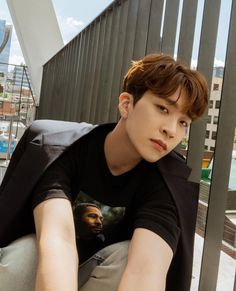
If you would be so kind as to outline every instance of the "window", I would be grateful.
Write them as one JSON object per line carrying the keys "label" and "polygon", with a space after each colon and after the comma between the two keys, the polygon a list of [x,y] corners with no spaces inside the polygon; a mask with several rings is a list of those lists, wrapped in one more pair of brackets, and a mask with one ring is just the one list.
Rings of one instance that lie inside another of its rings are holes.
{"label": "window", "polygon": [[219,89],[219,84],[214,83],[213,86],[213,91],[218,91]]}
{"label": "window", "polygon": [[211,116],[209,114],[207,117],[207,123],[211,123]]}
{"label": "window", "polygon": [[218,116],[214,116],[213,123],[213,124],[217,124],[218,122]]}
{"label": "window", "polygon": [[216,140],[216,136],[217,134],[214,130],[212,133],[212,139],[215,140]]}
{"label": "window", "polygon": [[214,153],[215,148],[214,147],[210,147],[210,151],[213,151]]}
{"label": "window", "polygon": [[220,101],[216,101],[215,108],[220,108]]}
{"label": "window", "polygon": [[208,129],[206,132],[206,138],[209,138],[209,135],[210,131]]}
{"label": "window", "polygon": [[209,108],[213,108],[213,100],[210,100],[209,104]]}

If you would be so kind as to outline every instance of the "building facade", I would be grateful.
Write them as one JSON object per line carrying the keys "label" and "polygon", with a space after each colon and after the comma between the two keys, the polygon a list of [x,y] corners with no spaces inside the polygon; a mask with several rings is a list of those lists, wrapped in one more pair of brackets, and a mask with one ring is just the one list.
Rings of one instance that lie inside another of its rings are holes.
{"label": "building facade", "polygon": [[6,82],[8,70],[8,65],[5,65],[9,63],[10,51],[11,41],[12,31],[12,27],[11,25],[7,25],[5,20],[1,20],[0,18],[0,78],[2,81],[0,82],[4,85],[5,81]]}
{"label": "building facade", "polygon": [[15,66],[13,70],[12,81],[13,81],[13,85],[17,87],[30,88],[32,88],[32,86],[29,75],[28,70],[26,66]]}
{"label": "building facade", "polygon": [[210,151],[214,151],[216,138],[218,120],[219,116],[220,101],[221,99],[222,84],[223,78],[217,76],[213,76],[211,89],[210,92],[210,97],[208,114],[207,119],[207,125],[205,143],[205,150]]}
{"label": "building facade", "polygon": [[[214,152],[216,139],[218,121],[219,117],[220,104],[221,100],[222,87],[223,79],[224,67],[215,67],[213,71],[213,76],[211,88],[210,93],[210,97],[208,114],[207,119],[207,125],[205,143],[205,150],[208,151]],[[236,130],[235,128],[234,148],[234,151],[236,148]]]}

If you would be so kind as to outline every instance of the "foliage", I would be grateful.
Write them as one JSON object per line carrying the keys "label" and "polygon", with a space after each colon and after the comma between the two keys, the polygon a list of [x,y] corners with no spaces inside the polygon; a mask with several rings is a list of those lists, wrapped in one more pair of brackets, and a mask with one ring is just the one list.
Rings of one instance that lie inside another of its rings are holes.
{"label": "foliage", "polygon": [[180,145],[181,145],[181,149],[187,149],[188,141],[187,137],[185,137],[182,141]]}
{"label": "foliage", "polygon": [[2,92],[1,94],[0,92],[0,97],[7,98],[5,99],[9,98],[9,94],[6,92]]}

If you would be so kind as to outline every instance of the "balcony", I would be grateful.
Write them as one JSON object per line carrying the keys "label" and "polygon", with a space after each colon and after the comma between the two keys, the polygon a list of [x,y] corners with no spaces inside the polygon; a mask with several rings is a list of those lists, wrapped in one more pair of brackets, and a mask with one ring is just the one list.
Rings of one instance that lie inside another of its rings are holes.
{"label": "balcony", "polygon": [[[38,110],[38,118],[45,118],[98,123],[110,121],[117,121],[118,116],[116,108],[117,96],[121,90],[120,84],[124,74],[132,59],[137,59],[145,54],[157,51],[175,55],[187,64],[191,64],[196,33],[197,7],[198,1],[193,0],[185,1],[158,1],[117,0],[113,3],[66,46],[44,65],[44,69],[40,103]],[[228,35],[225,62],[225,67],[221,69],[220,80],[223,81],[212,100],[221,101],[216,110],[210,110],[211,115],[218,114],[214,117],[209,115],[210,123],[206,116],[191,128],[188,139],[187,164],[194,169],[191,176],[192,181],[197,182],[201,181],[201,171],[204,152],[204,146],[208,146],[214,156],[214,163],[210,182],[202,180],[195,242],[194,265],[191,291],[231,291],[236,290],[234,280],[236,263],[235,258],[235,193],[229,193],[229,184],[230,168],[235,136],[236,118],[235,112],[236,72],[236,3],[232,1],[229,30],[222,33]],[[199,38],[197,60],[197,67],[206,77],[210,88],[216,83],[212,81],[214,70],[215,49],[217,44],[218,25],[220,16],[220,8],[226,1],[215,1],[205,0],[199,27],[201,31]],[[12,106],[8,104],[9,117],[4,117],[10,125],[15,108],[18,113],[17,118],[23,113],[19,93],[17,104]],[[205,145],[206,132],[211,133],[208,137],[209,145]],[[27,118],[19,118],[26,127]],[[8,158],[11,152],[8,145]],[[213,141],[211,132],[215,133]],[[35,104],[32,100],[32,107],[35,108]],[[12,136],[9,129],[8,134]]]}

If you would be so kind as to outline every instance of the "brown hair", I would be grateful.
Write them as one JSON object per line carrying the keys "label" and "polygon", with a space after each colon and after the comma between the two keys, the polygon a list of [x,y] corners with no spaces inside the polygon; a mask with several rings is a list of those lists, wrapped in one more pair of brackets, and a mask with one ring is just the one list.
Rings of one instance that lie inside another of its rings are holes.
{"label": "brown hair", "polygon": [[134,99],[134,105],[140,99],[147,90],[149,90],[154,94],[161,98],[167,98],[176,92],[179,87],[184,90],[188,99],[184,111],[189,115],[192,120],[199,118],[204,112],[208,103],[208,85],[203,75],[199,72],[191,69],[183,65],[178,61],[174,60],[171,56],[163,54],[151,54],[146,56],[142,59],[137,61],[133,61],[131,67],[128,71],[124,79],[123,86],[123,91],[132,94]]}

